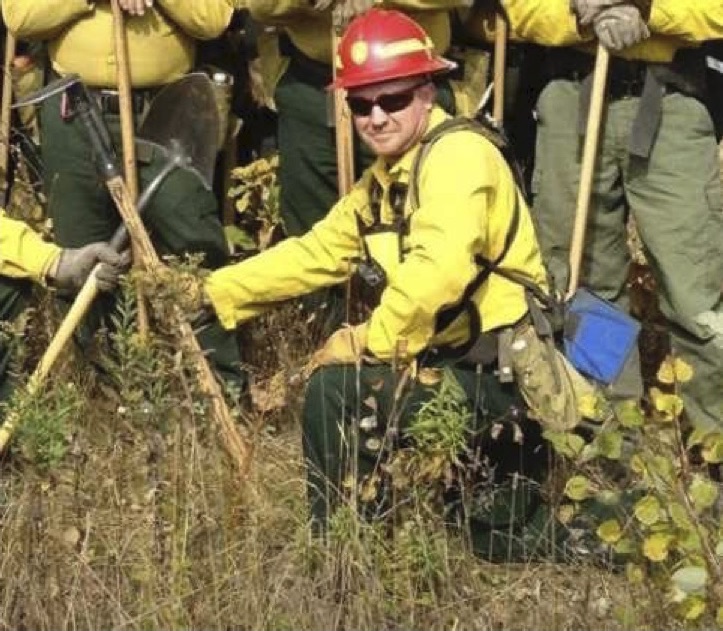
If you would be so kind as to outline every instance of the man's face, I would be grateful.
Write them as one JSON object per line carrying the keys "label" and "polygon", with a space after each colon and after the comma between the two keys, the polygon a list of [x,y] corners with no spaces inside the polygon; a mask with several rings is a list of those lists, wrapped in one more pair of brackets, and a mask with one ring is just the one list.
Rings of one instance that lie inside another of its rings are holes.
{"label": "man's face", "polygon": [[426,132],[429,117],[435,98],[435,88],[428,78],[416,76],[350,89],[347,98],[356,129],[362,139],[375,154],[384,158],[395,159],[399,157],[415,144]]}

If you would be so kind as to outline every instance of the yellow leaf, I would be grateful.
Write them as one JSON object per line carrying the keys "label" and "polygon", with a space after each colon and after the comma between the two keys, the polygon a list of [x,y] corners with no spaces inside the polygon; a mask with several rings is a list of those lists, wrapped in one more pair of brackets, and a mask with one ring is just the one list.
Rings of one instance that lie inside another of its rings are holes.
{"label": "yellow leaf", "polygon": [[673,359],[671,356],[667,356],[661,364],[657,373],[656,377],[659,382],[667,385],[675,383],[675,376],[673,364]]}
{"label": "yellow leaf", "polygon": [[717,612],[716,619],[717,624],[719,627],[723,627],[723,606],[719,607]]}
{"label": "yellow leaf", "polygon": [[660,504],[657,498],[653,496],[646,496],[641,499],[635,504],[634,511],[635,517],[642,523],[648,526],[652,525],[659,521],[660,511]]}
{"label": "yellow leaf", "polygon": [[684,619],[693,621],[698,619],[705,613],[706,607],[706,602],[701,596],[693,596],[692,597],[686,598],[680,607],[681,612]]}
{"label": "yellow leaf", "polygon": [[583,476],[574,476],[568,480],[565,486],[564,493],[566,496],[575,501],[581,501],[591,496],[592,492],[590,480]]}
{"label": "yellow leaf", "polygon": [[582,396],[578,400],[578,411],[582,417],[590,419],[596,419],[598,415],[598,397],[594,394],[587,394]]}
{"label": "yellow leaf", "polygon": [[671,421],[675,418],[679,417],[683,409],[683,402],[680,397],[674,394],[664,393],[657,388],[652,388],[650,392],[651,398],[656,410],[662,414],[662,420]]}
{"label": "yellow leaf", "polygon": [[613,544],[617,542],[622,537],[622,531],[620,525],[617,520],[613,519],[603,522],[597,529],[597,535],[604,543]]}
{"label": "yellow leaf", "polygon": [[676,383],[684,383],[690,381],[693,375],[693,368],[683,360],[677,357],[668,356],[663,362],[660,367],[657,374],[657,378],[660,383],[668,385]]}
{"label": "yellow leaf", "polygon": [[723,461],[723,434],[719,433],[716,433],[706,438],[704,442],[704,446],[701,453],[704,460],[709,463],[713,464],[722,463]]}
{"label": "yellow leaf", "polygon": [[660,532],[661,533],[655,533],[645,539],[643,546],[643,553],[645,557],[652,561],[657,562],[663,561],[667,558],[670,545],[673,540],[673,536],[669,534]]}

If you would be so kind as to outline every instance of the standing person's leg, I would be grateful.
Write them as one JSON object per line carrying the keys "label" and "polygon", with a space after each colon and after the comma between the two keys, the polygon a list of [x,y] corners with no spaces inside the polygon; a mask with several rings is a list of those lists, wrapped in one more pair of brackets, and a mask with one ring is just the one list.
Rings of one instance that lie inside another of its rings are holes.
{"label": "standing person's leg", "polygon": [[[178,168],[169,175],[152,200],[145,213],[145,222],[151,233],[159,256],[169,255],[204,254],[203,266],[214,269],[229,263],[228,247],[218,211],[218,202],[212,190],[207,189],[196,175]],[[241,356],[236,332],[224,330],[218,322],[214,321],[197,334],[202,348],[207,351],[212,364],[221,375],[225,383],[243,392],[247,386],[247,373],[241,366]],[[155,155],[151,163],[141,168],[140,177],[143,188],[147,186],[165,165],[165,157]]]}
{"label": "standing person's leg", "polygon": [[680,386],[689,419],[697,426],[723,428],[723,305],[721,301],[721,289],[723,285],[723,212],[717,148],[712,121],[706,108],[696,99],[675,93],[664,96],[662,122],[650,157],[647,161],[631,158],[625,172],[625,185],[648,261],[654,273],[659,290],[661,309],[671,325],[673,351],[693,367],[693,380]]}
{"label": "standing person's leg", "polygon": [[[105,186],[93,162],[93,150],[86,130],[79,117],[64,118],[61,111],[62,97],[58,95],[43,101],[40,112],[42,130],[41,147],[45,170],[45,191],[48,202],[48,214],[53,223],[54,240],[62,247],[81,247],[89,243],[110,240],[120,221]],[[89,343],[94,333],[106,319],[114,304],[113,296],[103,295],[97,298],[81,326],[76,331],[76,340],[84,345]],[[67,305],[66,299],[60,298]]]}
{"label": "standing person's leg", "polygon": [[[577,125],[579,110],[581,82],[556,78],[542,90],[537,106],[538,116],[535,169],[533,176],[533,213],[545,261],[557,291],[565,293],[569,279],[569,257],[580,178],[582,142]],[[621,137],[618,121],[621,109],[636,107],[638,99],[610,101],[603,122],[590,204],[580,279],[580,285],[588,287],[602,297],[625,309],[629,306],[626,289],[630,257],[627,242],[626,222],[628,209],[619,166],[627,153],[627,137]],[[638,353],[633,353],[621,376],[611,389],[613,397],[638,399],[643,395]]]}
{"label": "standing person's leg", "polygon": [[[0,322],[5,323],[13,322],[26,307],[31,288],[28,281],[5,278],[0,278]],[[14,389],[13,377],[9,374],[9,369],[12,362],[12,340],[5,338],[4,332],[0,332],[0,403],[7,402]],[[2,415],[0,416],[1,423]]]}

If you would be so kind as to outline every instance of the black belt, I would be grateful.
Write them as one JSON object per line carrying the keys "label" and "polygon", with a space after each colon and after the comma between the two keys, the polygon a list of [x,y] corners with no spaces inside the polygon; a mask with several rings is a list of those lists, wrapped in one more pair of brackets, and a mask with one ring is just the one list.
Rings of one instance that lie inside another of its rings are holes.
{"label": "black belt", "polygon": [[[97,88],[89,88],[89,92],[95,99],[100,109],[103,114],[120,115],[120,96],[118,91],[113,89]],[[133,89],[131,92],[131,106],[134,114],[139,115],[143,113],[156,91],[155,89]]]}
{"label": "black belt", "polygon": [[[120,98],[118,90],[111,88],[99,88],[87,86],[90,95],[93,96],[99,108],[103,114],[120,115]],[[160,88],[152,87],[150,88],[137,88],[131,90],[131,104],[133,113],[138,115],[142,114],[147,106]],[[50,81],[59,80],[62,76],[52,69],[49,74]]]}

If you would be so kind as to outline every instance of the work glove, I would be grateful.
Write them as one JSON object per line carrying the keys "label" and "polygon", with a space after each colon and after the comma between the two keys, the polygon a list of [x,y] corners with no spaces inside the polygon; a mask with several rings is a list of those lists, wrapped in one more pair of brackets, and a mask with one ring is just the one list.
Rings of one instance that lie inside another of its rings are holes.
{"label": "work glove", "polygon": [[631,5],[621,5],[602,10],[593,21],[594,31],[600,43],[610,51],[620,51],[636,44],[650,37],[650,32],[638,8]]}
{"label": "work glove", "polygon": [[578,19],[580,25],[585,26],[592,24],[594,20],[601,11],[608,8],[621,5],[628,4],[630,0],[571,0],[570,5],[571,9]]}
{"label": "work glove", "polygon": [[79,248],[67,248],[62,250],[57,264],[48,275],[53,284],[60,289],[67,290],[76,290],[82,287],[91,272],[97,264],[101,264],[96,274],[97,285],[100,290],[105,292],[112,291],[117,286],[120,275],[128,269],[131,261],[130,252],[119,254],[105,242],[96,242]]}
{"label": "work glove", "polygon": [[367,339],[367,323],[354,326],[346,326],[338,330],[329,337],[323,347],[316,352],[312,358],[311,364],[314,368],[327,365],[352,364],[360,363],[365,354]]}

